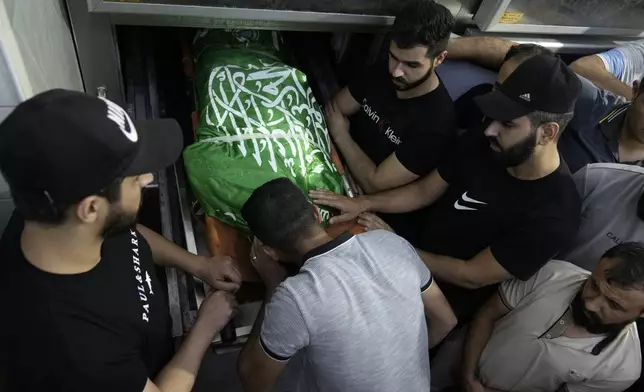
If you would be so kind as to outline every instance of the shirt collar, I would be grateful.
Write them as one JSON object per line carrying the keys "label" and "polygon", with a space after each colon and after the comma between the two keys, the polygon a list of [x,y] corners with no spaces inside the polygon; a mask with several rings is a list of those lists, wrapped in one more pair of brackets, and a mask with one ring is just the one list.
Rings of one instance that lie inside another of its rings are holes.
{"label": "shirt collar", "polygon": [[599,122],[599,126],[602,133],[608,144],[609,148],[617,162],[619,162],[619,138],[630,104],[626,104],[617,108]]}
{"label": "shirt collar", "polygon": [[572,310],[570,305],[562,316],[539,338],[552,339],[561,337],[564,333],[567,327],[573,324]]}
{"label": "shirt collar", "polygon": [[349,232],[345,232],[339,236],[334,239],[311,250],[306,253],[303,257],[303,261],[305,262],[309,259],[320,255],[330,251],[334,249],[348,241],[355,236]]}

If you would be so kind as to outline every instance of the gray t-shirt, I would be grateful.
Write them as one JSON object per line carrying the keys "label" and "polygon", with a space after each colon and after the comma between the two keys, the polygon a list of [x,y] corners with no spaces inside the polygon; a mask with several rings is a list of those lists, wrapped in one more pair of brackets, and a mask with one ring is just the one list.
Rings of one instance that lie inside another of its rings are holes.
{"label": "gray t-shirt", "polygon": [[348,391],[355,392],[428,391],[430,382],[427,327],[421,295],[432,283],[432,277],[412,246],[398,235],[385,231],[377,230],[354,236],[345,234],[311,252],[299,273],[280,284],[267,306],[259,340],[266,353],[276,360],[287,360],[302,349],[305,359],[305,377],[308,391]]}
{"label": "gray t-shirt", "polygon": [[610,163],[589,164],[572,175],[582,199],[582,221],[571,250],[562,253],[557,258],[568,261],[591,272],[605,251],[618,244],[631,241],[644,241],[644,222],[637,215],[637,208],[639,199],[644,192],[644,168],[636,166]]}

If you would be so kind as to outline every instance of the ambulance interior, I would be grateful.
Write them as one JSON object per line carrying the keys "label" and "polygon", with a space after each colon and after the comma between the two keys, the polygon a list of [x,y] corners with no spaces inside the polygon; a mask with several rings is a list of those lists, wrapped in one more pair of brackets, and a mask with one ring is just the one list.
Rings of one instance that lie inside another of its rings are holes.
{"label": "ambulance interior", "polygon": [[[182,128],[185,147],[193,142],[197,111],[193,41],[200,29],[258,29],[278,32],[289,58],[288,63],[306,74],[317,101],[323,103],[367,66],[385,65],[388,43],[383,31],[393,20],[389,11],[396,1],[352,0],[307,1],[303,0],[246,0],[242,2],[229,0],[46,0],[1,0],[0,5],[0,23],[6,20],[8,28],[0,29],[0,39],[6,72],[0,66],[0,75],[20,93],[5,103],[0,93],[0,115],[7,113],[20,100],[49,87],[82,89],[91,94],[104,95],[125,107],[131,116],[137,119],[175,118]],[[437,0],[452,12],[457,20],[456,34],[497,36],[523,43],[539,43],[557,52],[567,61],[609,49],[623,42],[644,36],[640,21],[644,16],[643,1],[611,0],[501,0]],[[232,255],[246,260],[241,268],[246,281],[238,294],[242,309],[233,322],[214,339],[212,353],[205,360],[195,390],[241,390],[235,371],[235,355],[245,342],[263,298],[263,286],[248,260],[248,236],[204,215],[187,181],[181,158],[175,165],[157,174],[155,182],[146,191],[140,218],[142,222],[191,252],[206,255],[216,253]],[[208,288],[198,279],[168,267],[161,275],[166,283],[173,335],[179,343],[195,318],[198,308]],[[40,34],[56,34],[66,46],[62,56],[44,58],[34,51],[34,45],[47,45],[45,41],[21,39],[26,30],[35,30]],[[438,71],[453,99],[466,90],[453,80],[467,67],[448,62]],[[35,83],[37,77],[47,77],[47,68],[55,66],[76,68],[79,82]],[[0,231],[9,218],[12,208],[8,187],[0,180]],[[43,23],[28,23],[29,5],[35,5],[51,7],[38,16]],[[493,72],[481,70],[487,81],[494,78]],[[32,82],[29,89],[20,86],[21,81]],[[29,66],[29,62],[40,63],[42,67]]]}

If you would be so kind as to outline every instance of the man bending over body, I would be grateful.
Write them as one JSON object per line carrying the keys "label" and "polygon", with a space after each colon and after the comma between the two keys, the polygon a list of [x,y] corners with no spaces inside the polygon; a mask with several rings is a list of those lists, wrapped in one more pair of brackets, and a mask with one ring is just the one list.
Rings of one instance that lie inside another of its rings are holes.
{"label": "man bending over body", "polygon": [[[513,280],[502,283],[498,291],[479,312],[469,329],[462,361],[455,358],[454,367],[460,367],[461,381],[467,391],[521,391],[614,392],[626,390],[639,376],[641,363],[640,342],[634,321],[644,316],[644,243],[624,243],[609,250],[603,255],[592,274],[567,262],[552,260],[528,281]],[[444,365],[447,361],[438,353],[437,364]],[[451,353],[452,357],[461,351],[457,350]]]}
{"label": "man bending over body", "polygon": [[[287,362],[299,351],[304,351],[307,390],[371,392],[410,391],[427,391],[429,387],[429,348],[442,340],[456,324],[456,319],[441,291],[411,245],[403,239],[387,231],[379,230],[354,236],[346,233],[335,239],[330,238],[318,222],[314,208],[299,188],[284,177],[264,184],[253,193],[243,208],[242,213],[250,228],[263,245],[258,244],[252,257],[267,286],[267,298],[239,360],[240,375],[247,391],[270,391]],[[276,260],[288,261],[301,267],[298,274],[283,281],[284,274]]]}
{"label": "man bending over body", "polygon": [[[486,116],[493,120],[485,130],[471,130],[462,136],[457,151],[436,170],[412,184],[380,194],[363,196],[353,199],[323,191],[310,192],[315,202],[341,209],[344,213],[332,221],[350,220],[365,211],[403,212],[431,205],[419,243],[421,257],[436,277],[452,285],[440,284],[461,322],[467,320],[495,289],[489,286],[513,278],[528,279],[551,258],[569,245],[578,227],[580,201],[569,171],[557,152],[557,141],[570,119],[580,87],[578,79],[558,57],[540,54],[525,61],[493,92],[478,98],[477,102]],[[362,222],[371,228],[379,226],[363,218]],[[474,294],[471,289],[482,289]]]}
{"label": "man bending over body", "polygon": [[[445,49],[455,20],[448,9],[432,1],[414,0],[405,4],[396,16],[389,51],[388,74],[384,68],[370,70],[341,90],[326,107],[327,119],[329,130],[351,173],[364,192],[372,193],[389,189],[409,183],[430,172],[449,151],[456,137],[455,114],[452,100],[443,84],[434,71],[446,57]],[[415,232],[415,213],[402,216],[391,216],[386,219],[406,238]]]}

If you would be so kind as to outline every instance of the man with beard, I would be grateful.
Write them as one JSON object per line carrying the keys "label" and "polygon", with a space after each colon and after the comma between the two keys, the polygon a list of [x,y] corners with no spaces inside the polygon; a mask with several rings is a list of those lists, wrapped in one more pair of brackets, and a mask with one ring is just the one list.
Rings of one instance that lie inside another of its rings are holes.
{"label": "man with beard", "polygon": [[[5,316],[0,332],[8,347],[2,350],[3,361],[8,367],[9,391],[190,391],[203,356],[217,331],[224,327],[234,312],[236,305],[232,294],[240,285],[240,276],[230,259],[210,259],[190,254],[149,229],[134,225],[141,201],[142,188],[153,182],[152,172],[165,168],[177,158],[183,146],[180,129],[173,120],[162,120],[134,124],[123,109],[110,101],[71,91],[51,90],[20,104],[0,126],[0,168],[10,187],[16,210],[0,242],[0,259],[3,270],[0,280],[0,306]],[[161,282],[157,277],[155,265],[175,266],[203,279],[219,291],[209,294],[203,302],[197,319],[184,343],[173,357],[166,300]]]}
{"label": "man with beard", "polygon": [[[460,371],[461,381],[467,391],[603,391],[612,392],[625,390],[639,377],[641,364],[640,343],[635,322],[644,316],[644,243],[631,242],[614,246],[603,255],[592,274],[567,262],[553,260],[527,281],[513,280],[502,283],[498,291],[478,313],[469,329],[462,360],[453,362],[456,369],[462,364]],[[461,351],[452,351],[452,356]]]}
{"label": "man with beard", "polygon": [[[464,78],[449,72],[449,60],[464,62],[472,67],[472,63],[498,71],[496,82],[501,83],[513,72],[520,63],[531,57],[541,54],[553,54],[550,50],[542,46],[534,44],[519,44],[499,38],[491,37],[460,37],[450,39],[448,46],[448,58],[445,65],[439,70],[441,77],[446,81],[449,89],[450,82],[456,78],[466,86],[472,87],[458,97],[455,102],[460,129],[470,129],[476,124],[482,125],[483,115],[475,103],[474,98],[493,90],[495,81],[480,71],[471,73],[479,79],[475,84],[472,79]],[[582,87],[575,106],[575,113],[568,127],[567,136],[571,128],[584,129],[600,120],[617,105],[624,102],[622,98],[608,91],[600,89],[589,80],[578,74]]]}
{"label": "man with beard", "polygon": [[[351,199],[325,191],[315,191],[310,193],[316,203],[331,206],[343,212],[331,222],[350,220],[367,211],[394,213],[409,211],[431,205],[419,243],[419,254],[436,278],[461,322],[469,320],[476,310],[495,290],[494,285],[511,278],[528,279],[549,260],[567,246],[574,236],[579,224],[580,199],[569,171],[557,150],[557,141],[570,119],[580,88],[579,80],[558,57],[546,54],[533,57],[525,61],[494,91],[476,99],[484,114],[492,120],[484,132],[472,130],[462,136],[457,150],[433,172],[412,184],[383,193]],[[386,227],[374,215],[366,214],[359,221],[370,229]]]}
{"label": "man with beard", "polygon": [[[589,271],[594,269],[601,255],[616,244],[644,239],[644,167],[611,163],[597,163],[585,166],[574,174],[573,178],[582,199],[582,206],[580,227],[570,248],[557,256],[558,259],[565,260]],[[642,391],[644,387],[644,380],[640,379],[630,390],[635,391]],[[639,334],[644,334],[644,320],[637,321]]]}
{"label": "man with beard", "polygon": [[[326,106],[326,114],[329,131],[355,180],[365,193],[373,193],[405,185],[430,172],[451,149],[456,137],[455,113],[452,101],[444,85],[434,71],[443,61],[447,53],[445,49],[455,21],[449,10],[433,1],[413,0],[404,5],[397,14],[391,33],[391,42],[389,48],[388,73],[379,68],[365,73],[340,91]],[[387,216],[387,221],[395,227],[402,236],[408,239],[416,230],[415,221],[419,214],[406,214],[401,216]]]}
{"label": "man with beard", "polygon": [[[635,41],[606,52],[581,58],[571,64],[570,68],[576,72],[582,84],[582,89],[568,130],[559,142],[559,150],[573,174],[586,165],[592,163],[620,163],[644,166],[644,90],[641,86],[644,72],[644,63],[642,59],[643,41]],[[512,70],[513,66],[512,56],[517,59],[530,54],[525,49],[547,50],[536,45],[525,44],[521,45],[498,38],[490,37],[463,37],[451,39],[447,47],[450,59],[467,60],[492,69],[499,69],[498,82]],[[492,89],[492,84],[482,84],[474,87],[457,99],[455,104],[460,123],[467,122],[480,122],[481,115],[472,102],[472,98]],[[442,79],[447,80],[455,77],[446,72]]]}

